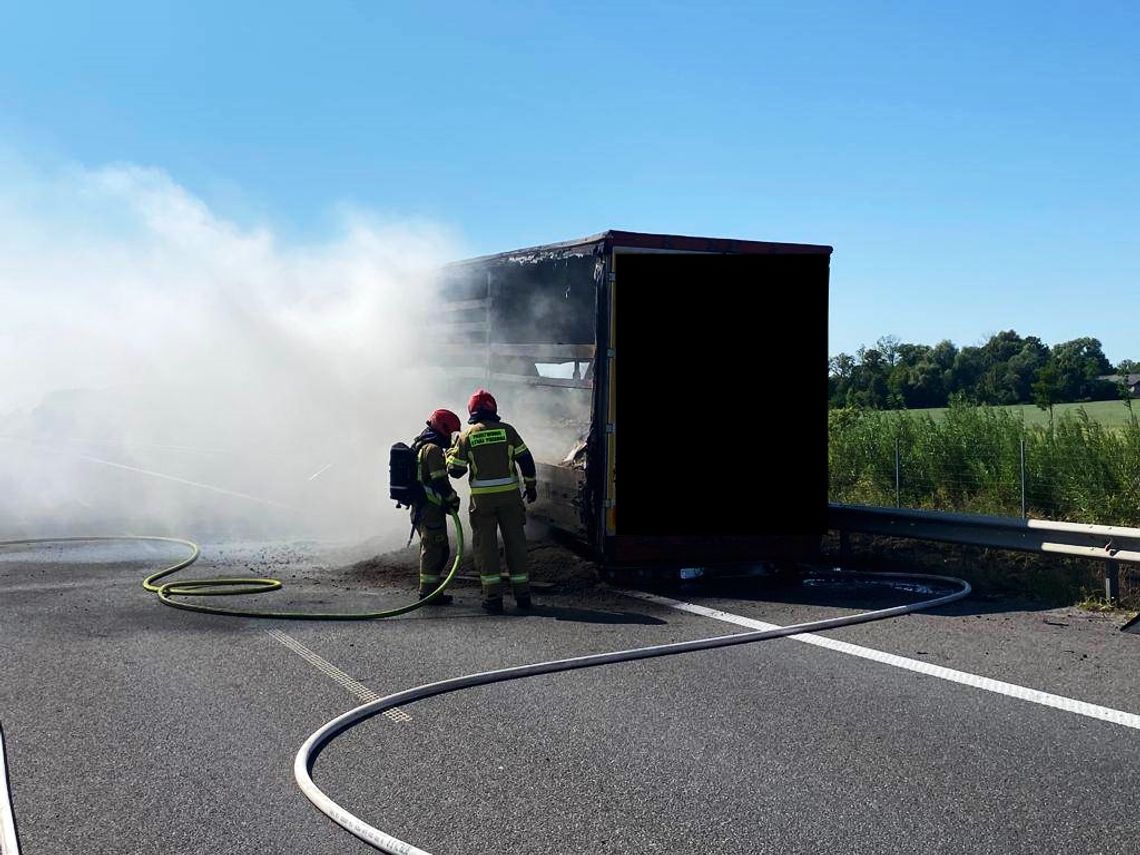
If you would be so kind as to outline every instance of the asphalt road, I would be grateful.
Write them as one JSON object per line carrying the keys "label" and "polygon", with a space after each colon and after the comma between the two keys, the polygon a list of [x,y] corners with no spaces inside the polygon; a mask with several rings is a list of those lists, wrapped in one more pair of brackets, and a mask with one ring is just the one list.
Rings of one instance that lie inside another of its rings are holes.
{"label": "asphalt road", "polygon": [[[334,740],[318,761],[313,777],[330,796],[375,826],[434,853],[914,853],[1136,853],[1140,847],[1140,730],[788,639],[486,686],[419,702],[389,716],[377,716]],[[174,549],[115,547],[0,552],[0,721],[4,726],[12,798],[23,853],[343,853],[372,851],[312,809],[292,781],[292,758],[310,732],[368,697],[491,668],[744,631],[742,627],[626,596],[601,586],[572,593],[543,593],[535,615],[486,616],[472,588],[459,588],[456,605],[377,623],[308,623],[215,617],[168,609],[140,588],[139,580]],[[1122,620],[1069,610],[1040,611],[1019,603],[967,600],[942,610],[826,633],[856,645],[1140,716],[1140,637],[1116,631]],[[781,625],[901,602],[914,595],[878,590],[800,587],[775,591],[695,588],[674,597],[748,618]],[[410,588],[363,591],[300,582],[261,599],[267,608],[371,609],[406,601]],[[225,552],[225,572],[274,573],[314,557],[285,548]],[[190,575],[207,575],[222,551],[208,547]]]}

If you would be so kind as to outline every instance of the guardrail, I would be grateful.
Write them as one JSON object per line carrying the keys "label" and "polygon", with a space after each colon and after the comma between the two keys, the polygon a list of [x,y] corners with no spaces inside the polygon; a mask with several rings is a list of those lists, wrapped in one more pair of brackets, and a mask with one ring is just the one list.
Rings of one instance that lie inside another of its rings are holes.
{"label": "guardrail", "polygon": [[1119,562],[1140,563],[1140,528],[1074,523],[1056,521],[854,505],[829,504],[828,527],[840,533],[841,555],[846,556],[849,548],[847,537],[849,532],[982,546],[1030,552],[1057,553],[1106,561],[1105,596],[1110,603],[1119,600]]}

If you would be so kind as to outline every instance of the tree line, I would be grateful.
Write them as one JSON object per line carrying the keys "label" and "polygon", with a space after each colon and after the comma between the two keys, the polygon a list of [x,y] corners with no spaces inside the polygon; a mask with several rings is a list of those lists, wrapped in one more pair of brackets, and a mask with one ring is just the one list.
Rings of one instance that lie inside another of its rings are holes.
{"label": "tree line", "polygon": [[1047,410],[1054,404],[1114,399],[1129,394],[1121,381],[1104,377],[1140,373],[1140,363],[1126,359],[1114,367],[1104,355],[1100,340],[1088,336],[1050,346],[1034,335],[1023,337],[1012,330],[997,333],[981,346],[958,347],[947,339],[933,346],[904,343],[892,336],[883,337],[872,347],[862,347],[853,355],[841,353],[829,360],[829,401],[831,406],[879,409],[919,409],[948,406],[954,400],[986,405],[1035,404]]}

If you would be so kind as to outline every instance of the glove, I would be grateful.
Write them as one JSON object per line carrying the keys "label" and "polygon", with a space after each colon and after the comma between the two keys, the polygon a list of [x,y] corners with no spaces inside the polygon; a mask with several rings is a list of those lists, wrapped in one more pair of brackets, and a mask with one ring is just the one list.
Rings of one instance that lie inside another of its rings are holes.
{"label": "glove", "polygon": [[525,487],[525,499],[528,504],[537,500],[537,494],[536,485],[532,484],[527,484]]}
{"label": "glove", "polygon": [[452,493],[449,497],[445,498],[442,503],[444,511],[449,514],[453,514],[458,512],[460,507],[460,496],[456,493]]}

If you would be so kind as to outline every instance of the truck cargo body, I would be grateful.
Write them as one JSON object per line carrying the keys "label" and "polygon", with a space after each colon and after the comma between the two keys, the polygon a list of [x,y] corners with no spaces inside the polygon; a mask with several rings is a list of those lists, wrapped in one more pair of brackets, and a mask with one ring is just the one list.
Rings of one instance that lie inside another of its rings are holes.
{"label": "truck cargo body", "polygon": [[463,400],[479,384],[496,394],[503,417],[518,427],[538,462],[539,496],[530,513],[587,545],[596,559],[608,567],[708,565],[798,557],[815,547],[827,524],[827,316],[830,246],[608,231],[592,237],[459,261],[444,270],[445,366],[450,399]]}

